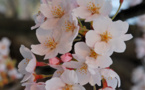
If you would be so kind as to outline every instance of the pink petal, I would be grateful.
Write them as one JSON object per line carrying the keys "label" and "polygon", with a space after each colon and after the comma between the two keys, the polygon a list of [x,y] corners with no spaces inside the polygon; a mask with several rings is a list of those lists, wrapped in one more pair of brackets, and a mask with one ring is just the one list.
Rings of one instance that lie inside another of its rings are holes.
{"label": "pink petal", "polygon": [[85,19],[90,16],[91,16],[91,12],[85,7],[79,7],[73,10],[75,16],[78,17]]}

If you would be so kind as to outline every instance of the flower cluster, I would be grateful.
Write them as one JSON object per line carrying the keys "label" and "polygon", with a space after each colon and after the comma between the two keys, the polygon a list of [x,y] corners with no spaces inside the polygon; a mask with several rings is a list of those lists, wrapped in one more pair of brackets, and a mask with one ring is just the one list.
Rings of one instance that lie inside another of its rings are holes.
{"label": "flower cluster", "polygon": [[[22,81],[21,80],[23,86],[26,86],[26,90],[32,90],[32,88],[37,88],[37,90],[86,90],[83,86],[88,83],[95,88],[95,85],[104,86],[98,90],[115,90],[116,87],[120,87],[121,83],[118,74],[109,67],[113,62],[110,57],[114,52],[123,53],[126,48],[125,41],[130,40],[133,36],[130,34],[126,34],[129,26],[128,23],[119,20],[117,21],[112,21],[112,19],[108,17],[112,9],[111,0],[41,0],[40,10],[35,18],[36,25],[31,28],[33,29],[37,28],[36,35],[40,44],[35,45],[31,45],[31,51],[23,45],[20,47],[20,51],[24,59],[19,63],[18,67],[20,72],[25,75]],[[37,66],[50,66],[56,70],[52,76],[53,77],[45,82],[38,82],[38,79],[43,79],[52,75],[40,75],[36,74],[35,70]],[[50,63],[38,62],[34,54],[44,56],[44,60],[48,60]],[[89,23],[91,30],[89,30],[85,25]],[[77,41],[74,46],[74,50],[72,50],[74,40]],[[74,52],[72,53],[69,52]]]}
{"label": "flower cluster", "polygon": [[0,88],[1,88],[5,85],[9,83],[11,81],[15,81],[13,80],[22,78],[22,75],[18,73],[16,68],[15,67],[15,61],[11,59],[9,55],[10,49],[9,50],[10,42],[11,41],[7,40],[9,39],[4,37],[0,42]]}

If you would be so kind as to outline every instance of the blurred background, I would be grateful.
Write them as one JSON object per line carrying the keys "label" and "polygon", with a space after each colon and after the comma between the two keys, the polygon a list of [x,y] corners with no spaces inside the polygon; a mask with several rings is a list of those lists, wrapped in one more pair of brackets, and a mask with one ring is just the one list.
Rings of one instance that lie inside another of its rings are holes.
{"label": "blurred background", "polygon": [[[114,53],[112,56],[114,64],[110,67],[115,70],[119,75],[121,79],[122,83],[121,88],[117,90],[145,90],[145,80],[140,86],[140,83],[142,79],[145,75],[144,71],[145,65],[144,61],[145,51],[145,41],[145,37],[143,37],[145,32],[145,0],[124,0],[123,6],[114,21],[119,20],[127,21],[130,25],[128,33],[130,33],[135,37],[131,40],[126,42],[127,46],[127,48],[125,52],[120,54],[121,53]],[[33,15],[34,15],[39,11],[40,1],[41,0],[0,0],[0,41],[1,39],[1,42],[3,37],[7,37],[10,41],[11,42],[10,49],[10,54],[8,55],[15,64],[14,65],[16,69],[18,64],[22,59],[23,59],[19,51],[20,45],[24,45],[29,48],[30,48],[31,44],[36,44],[39,42],[38,41],[35,34],[35,30],[31,30],[31,27],[35,25],[34,21],[33,20]],[[24,86],[23,88],[20,83],[21,78],[15,79],[17,80],[13,80],[7,83],[1,87],[0,86],[0,90],[24,90]],[[116,12],[119,6],[119,0],[112,0],[113,9],[110,15],[111,18]],[[54,71],[48,67],[44,68],[39,68],[39,70],[43,73],[51,73]],[[139,66],[143,69],[136,69],[136,68],[140,67]],[[138,46],[142,46],[142,48],[138,48]],[[138,77],[141,73],[143,75],[139,77]],[[142,54],[142,58],[140,55],[137,54]],[[140,82],[137,81],[140,80]],[[48,72],[45,71],[47,70]],[[89,90],[91,89],[86,89]]]}

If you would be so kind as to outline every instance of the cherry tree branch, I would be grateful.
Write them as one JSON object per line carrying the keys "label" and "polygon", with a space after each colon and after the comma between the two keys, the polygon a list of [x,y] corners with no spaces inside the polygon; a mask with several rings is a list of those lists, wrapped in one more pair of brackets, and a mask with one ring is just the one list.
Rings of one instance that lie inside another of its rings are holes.
{"label": "cherry tree branch", "polygon": [[124,20],[134,17],[145,14],[145,3],[141,3],[143,4],[140,4],[136,6],[130,8],[126,10],[122,10],[116,17],[114,20],[118,20],[119,19],[124,21]]}

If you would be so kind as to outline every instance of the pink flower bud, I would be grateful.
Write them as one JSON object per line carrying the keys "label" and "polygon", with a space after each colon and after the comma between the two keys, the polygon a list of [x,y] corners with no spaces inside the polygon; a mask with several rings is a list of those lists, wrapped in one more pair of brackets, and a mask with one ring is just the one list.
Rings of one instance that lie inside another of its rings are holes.
{"label": "pink flower bud", "polygon": [[60,63],[60,59],[56,57],[54,58],[49,59],[49,64],[52,65],[59,65]]}
{"label": "pink flower bud", "polygon": [[121,5],[122,4],[124,0],[120,0]]}
{"label": "pink flower bud", "polygon": [[67,53],[61,56],[61,60],[64,62],[68,62],[72,60],[72,54],[71,53]]}

